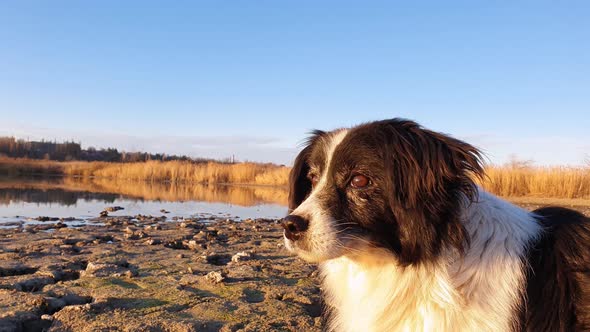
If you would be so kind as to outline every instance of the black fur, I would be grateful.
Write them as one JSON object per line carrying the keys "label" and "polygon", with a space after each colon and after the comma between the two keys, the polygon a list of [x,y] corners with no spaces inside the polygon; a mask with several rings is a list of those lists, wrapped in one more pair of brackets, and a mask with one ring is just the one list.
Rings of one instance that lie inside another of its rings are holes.
{"label": "black fur", "polygon": [[[411,264],[428,261],[435,258],[443,246],[451,246],[461,250],[469,240],[459,220],[460,205],[474,198],[476,189],[473,178],[482,174],[479,151],[472,146],[456,139],[424,129],[414,122],[402,119],[392,119],[366,124],[352,129],[334,152],[332,162],[324,172],[330,172],[329,184],[334,190],[322,198],[323,205],[331,210],[335,219],[348,221],[343,227],[349,233],[372,233],[375,245],[386,248],[397,254],[402,264]],[[325,167],[322,139],[327,134],[317,130],[308,141],[308,145],[297,157],[290,175],[289,211],[293,210],[304,200],[311,190],[311,183],[308,177],[312,164],[318,168]],[[365,190],[351,190],[347,184],[353,172],[360,172],[372,179],[373,186]],[[356,225],[351,225],[349,221],[355,221]]]}
{"label": "black fur", "polygon": [[376,127],[382,136],[385,168],[386,172],[386,189],[389,207],[396,219],[401,250],[399,254],[400,261],[404,264],[411,264],[426,260],[434,259],[442,247],[449,246],[462,250],[469,240],[459,218],[461,206],[466,200],[474,200],[477,190],[472,178],[481,177],[483,170],[480,161],[480,153],[476,148],[464,142],[422,128],[414,122],[394,119],[374,123],[367,127]]}
{"label": "black fur", "polygon": [[315,144],[326,133],[319,130],[315,130],[306,142],[306,146],[298,155],[290,172],[289,181],[289,194],[288,201],[289,213],[304,201],[311,190],[311,182],[308,177],[308,174],[310,170],[309,164],[309,160],[314,148]]}
{"label": "black fur", "polygon": [[522,330],[530,332],[547,331],[590,331],[590,219],[575,211],[558,207],[548,207],[533,211],[544,228],[541,238],[531,245],[527,254],[527,260],[530,267],[527,274],[527,302],[523,309]]}
{"label": "black fur", "polygon": [[[312,191],[311,177],[327,174],[323,189],[314,193],[322,211],[328,211],[336,224],[339,240],[360,236],[376,247],[384,248],[394,253],[401,265],[424,264],[439,259],[442,248],[453,248],[461,252],[469,249],[469,237],[460,220],[461,209],[475,199],[478,191],[473,180],[484,175],[479,151],[471,145],[448,136],[424,129],[414,122],[401,119],[390,119],[366,124],[350,129],[331,156],[330,164],[326,165],[326,144],[331,133],[316,131],[309,139],[306,146],[297,157],[290,175],[289,212],[295,210]],[[565,208],[550,207],[533,211],[535,217],[543,227],[542,235],[528,243],[527,255],[522,258],[527,273],[525,298],[520,309],[520,331],[590,331],[590,219],[581,214]],[[356,174],[366,175],[371,181],[367,187],[359,189],[350,186],[350,180]]]}

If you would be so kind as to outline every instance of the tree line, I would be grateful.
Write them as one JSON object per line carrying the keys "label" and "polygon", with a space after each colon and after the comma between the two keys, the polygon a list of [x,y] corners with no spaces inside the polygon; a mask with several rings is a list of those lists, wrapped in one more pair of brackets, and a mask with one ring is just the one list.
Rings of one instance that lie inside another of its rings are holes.
{"label": "tree line", "polygon": [[[152,160],[168,161],[169,160],[177,160],[197,162],[205,162],[212,161],[212,159],[200,158],[192,158],[185,155],[170,155],[163,153],[131,152],[120,151],[115,148],[98,148],[90,147],[83,149],[80,142],[68,141],[59,143],[54,141],[32,141],[10,137],[0,137],[0,156],[15,158],[21,158],[38,159],[58,161],[72,161],[76,160],[89,161],[122,162],[136,162]],[[225,160],[216,160],[217,162],[228,163],[233,163],[232,159],[229,158]]]}

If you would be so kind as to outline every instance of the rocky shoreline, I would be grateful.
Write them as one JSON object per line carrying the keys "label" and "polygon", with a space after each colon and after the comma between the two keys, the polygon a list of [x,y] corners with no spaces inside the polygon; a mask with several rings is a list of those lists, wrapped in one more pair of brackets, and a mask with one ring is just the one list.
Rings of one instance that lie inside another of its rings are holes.
{"label": "rocky shoreline", "polygon": [[[32,224],[20,224],[16,227],[0,229],[0,332],[15,331],[321,331],[320,287],[316,267],[290,255],[283,246],[282,230],[276,219],[235,220],[215,217],[192,219],[177,218],[169,222],[165,216],[101,216],[81,225],[68,225],[66,221],[43,217],[43,222]],[[580,211],[590,216],[590,207],[576,207]],[[528,204],[524,208],[533,209],[539,206]]]}
{"label": "rocky shoreline", "polygon": [[19,228],[0,229],[0,331],[279,331],[320,331],[320,300],[316,268],[290,255],[282,246],[282,231],[276,219],[237,220],[214,218],[208,220],[186,219],[170,222],[159,216],[98,217],[95,222],[81,227],[64,227],[64,223],[51,221]]}

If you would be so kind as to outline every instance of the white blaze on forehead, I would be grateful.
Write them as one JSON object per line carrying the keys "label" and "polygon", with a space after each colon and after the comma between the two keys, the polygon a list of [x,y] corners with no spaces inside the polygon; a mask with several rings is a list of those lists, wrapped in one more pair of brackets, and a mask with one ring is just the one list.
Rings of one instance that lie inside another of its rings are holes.
{"label": "white blaze on forehead", "polygon": [[327,141],[325,145],[325,150],[324,152],[326,157],[325,160],[324,171],[319,180],[317,187],[319,190],[323,186],[328,176],[328,169],[330,165],[333,158],[334,153],[336,149],[344,139],[348,133],[348,129],[342,129],[338,131],[333,133],[329,137],[325,138]]}
{"label": "white blaze on forehead", "polygon": [[322,145],[324,149],[325,161],[324,168],[317,185],[313,188],[311,194],[291,213],[307,219],[309,221],[309,225],[304,237],[296,242],[291,242],[287,239],[287,247],[297,252],[300,256],[309,261],[321,261],[337,257],[341,254],[336,236],[336,231],[334,228],[334,218],[330,215],[330,211],[325,209],[321,203],[321,199],[318,194],[327,189],[326,185],[330,175],[328,169],[332,161],[334,153],[337,148],[347,135],[348,130],[343,129],[331,133],[323,137]]}
{"label": "white blaze on forehead", "polygon": [[317,192],[321,191],[325,185],[329,176],[328,171],[329,166],[332,160],[333,155],[336,149],[346,136],[349,131],[346,129],[342,129],[331,134],[323,139],[325,140],[324,145],[325,161],[324,170],[317,184],[308,198],[304,200],[301,205],[294,210],[292,214],[308,215],[317,214],[321,214],[315,198]]}
{"label": "white blaze on forehead", "polygon": [[311,194],[291,213],[309,219],[309,228],[307,232],[311,238],[325,237],[332,233],[331,224],[332,217],[329,216],[328,211],[325,211],[318,200],[318,193],[324,190],[329,175],[328,170],[335,150],[345,137],[348,132],[345,128],[332,133],[328,136],[324,137],[324,145],[325,161],[324,170],[316,186],[312,190]]}

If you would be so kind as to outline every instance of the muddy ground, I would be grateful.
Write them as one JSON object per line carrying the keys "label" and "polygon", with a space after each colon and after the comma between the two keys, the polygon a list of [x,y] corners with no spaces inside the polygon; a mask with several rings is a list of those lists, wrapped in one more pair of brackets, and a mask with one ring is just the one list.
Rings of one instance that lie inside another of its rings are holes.
{"label": "muddy ground", "polygon": [[133,217],[108,217],[94,220],[107,224],[103,226],[90,225],[76,228],[62,227],[55,221],[13,230],[0,230],[0,331],[185,331],[320,331],[320,304],[315,267],[289,255],[282,245],[282,230],[275,220],[258,219],[238,222],[222,219],[207,220],[205,224],[196,220],[166,221],[159,218],[137,216]]}
{"label": "muddy ground", "polygon": [[[10,229],[0,229],[0,331],[159,331],[321,331],[320,291],[315,267],[289,255],[282,243],[282,231],[276,220],[263,219],[239,221],[210,218],[205,224],[200,220],[167,221],[161,217],[134,216],[97,218],[84,227],[65,227],[61,222],[49,219],[43,223]],[[590,208],[577,208],[589,216]]]}

